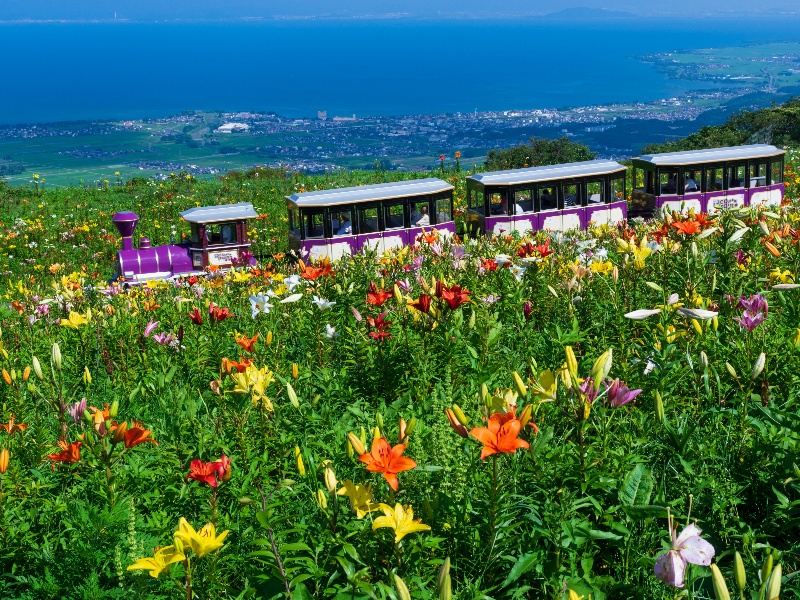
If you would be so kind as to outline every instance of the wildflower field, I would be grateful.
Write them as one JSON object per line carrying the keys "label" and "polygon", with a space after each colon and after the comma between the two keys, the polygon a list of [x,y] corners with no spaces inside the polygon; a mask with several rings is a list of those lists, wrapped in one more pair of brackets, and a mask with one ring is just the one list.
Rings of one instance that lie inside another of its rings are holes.
{"label": "wildflower field", "polygon": [[[296,261],[286,255],[284,195],[305,189],[371,183],[402,174],[348,173],[331,177],[272,178],[258,172],[202,183],[178,174],[166,182],[131,181],[99,190],[0,187],[0,225],[2,410],[0,424],[0,598],[114,598],[470,598],[800,598],[800,260],[800,204],[708,215],[676,215],[579,232],[446,240],[432,234],[387,255],[361,254],[338,263]],[[159,244],[189,233],[177,212],[196,205],[251,201],[262,216],[251,228],[258,265],[128,289],[110,282],[119,238],[110,223],[114,211],[134,210],[142,217],[137,233]],[[788,198],[800,197],[795,158],[785,172]],[[453,183],[462,206],[465,172],[442,172]]]}

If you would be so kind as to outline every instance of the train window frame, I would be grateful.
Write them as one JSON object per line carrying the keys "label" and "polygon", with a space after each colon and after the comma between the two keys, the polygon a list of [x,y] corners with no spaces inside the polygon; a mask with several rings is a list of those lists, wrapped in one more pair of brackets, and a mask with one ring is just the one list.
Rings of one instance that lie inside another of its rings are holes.
{"label": "train window frame", "polygon": [[[584,205],[588,207],[593,207],[603,205],[608,203],[606,197],[606,189],[605,180],[601,178],[602,179],[592,179],[585,182],[586,191]],[[600,193],[600,202],[590,202],[591,196],[595,194],[590,193],[590,186],[594,184],[599,185]]]}
{"label": "train window frame", "polygon": [[[705,165],[703,169],[703,184],[702,188],[704,193],[724,191],[726,190],[726,177],[724,165]],[[716,171],[721,171],[721,179],[720,177],[721,187],[718,189],[710,189],[709,182],[711,178],[709,174],[714,173],[714,181],[716,181]]]}
{"label": "train window frame", "polygon": [[[446,195],[434,199],[434,203],[436,208],[435,215],[435,224],[441,224],[453,222],[454,219],[453,214],[453,199],[451,195]],[[440,206],[442,202],[446,202],[447,213],[442,213]],[[444,220],[439,219],[441,214],[445,214],[448,218]]]}
{"label": "train window frame", "polygon": [[[570,210],[585,207],[584,201],[585,195],[582,183],[580,180],[562,180],[558,187],[561,199],[560,206],[560,210]],[[566,194],[566,188],[575,186],[575,200],[573,204],[567,207],[567,198],[573,194]]]}
{"label": "train window frame", "polygon": [[[688,193],[701,193],[703,182],[703,170],[702,166],[694,165],[690,165],[680,168],[678,184],[679,195],[684,195]],[[691,179],[695,184],[695,190],[686,190],[687,179]],[[699,183],[697,175],[699,172]],[[694,177],[690,177],[693,173]]]}
{"label": "train window frame", "polygon": [[[329,237],[333,238],[335,237],[350,236],[354,235],[353,216],[355,209],[354,205],[344,205],[344,207],[341,206],[330,209],[330,215],[328,220],[331,227],[331,234]],[[343,223],[341,219],[337,219],[338,226],[334,232],[332,221],[334,212],[338,212],[339,216],[349,212],[349,217]],[[350,232],[340,233],[339,232],[347,221],[350,223]]]}
{"label": "train window frame", "polygon": [[[381,211],[377,203],[371,203],[358,206],[357,209],[357,219],[358,235],[378,234],[382,231],[380,218],[381,214]],[[376,227],[374,231],[364,231],[363,226],[364,220],[364,212],[370,210],[374,210],[375,212]]]}
{"label": "train window frame", "polygon": [[[514,213],[509,212],[508,193],[508,189],[494,189],[490,191],[487,191],[486,196],[488,198],[489,210],[490,216],[496,217],[509,216]],[[494,204],[499,204],[500,208],[498,211],[494,211],[491,206]],[[500,202],[492,202],[496,195]]]}
{"label": "train window frame", "polygon": [[[532,188],[520,188],[514,190],[514,214],[522,215],[535,213],[534,193]],[[519,202],[530,203],[530,210],[524,210],[523,205]],[[520,200],[520,194],[524,194],[527,193],[529,198]],[[517,212],[517,207],[520,207],[520,212]]]}
{"label": "train window frame", "polygon": [[191,223],[190,232],[190,239],[193,244],[200,244],[201,242],[200,233],[199,228],[200,230],[201,225],[197,223]]}
{"label": "train window frame", "polygon": [[[406,201],[404,200],[398,200],[386,201],[381,203],[381,211],[383,218],[383,231],[394,231],[407,228],[407,223],[406,216],[408,212],[406,209]],[[389,226],[390,222],[394,219],[396,223],[397,214],[389,214],[389,210],[400,208],[400,225]]]}
{"label": "train window frame", "polygon": [[[324,209],[320,208],[316,208],[314,209],[304,209],[302,215],[303,224],[302,231],[302,240],[313,240],[324,239],[326,238],[325,223],[326,219]],[[319,236],[315,235],[311,236],[308,234],[309,230],[309,225],[313,223],[313,219],[316,215],[320,217],[320,225],[321,233]]]}
{"label": "train window frame", "polygon": [[[770,164],[769,168],[770,172],[770,185],[780,184],[784,183],[783,175],[784,167],[784,160],[781,156],[781,158],[775,159],[770,160]],[[777,166],[777,170],[778,178],[775,177],[776,171]]]}
{"label": "train window frame", "polygon": [[[673,167],[669,168],[662,168],[658,169],[658,175],[657,180],[658,184],[659,196],[676,196],[680,195],[678,181],[679,171],[678,167]],[[674,181],[674,191],[669,192],[670,181]]]}
{"label": "train window frame", "polygon": [[426,208],[428,217],[429,224],[433,223],[431,215],[432,214],[431,205],[431,199],[428,197],[414,197],[409,199],[409,206],[410,208],[408,220],[408,228],[423,227],[427,225],[417,225],[416,222],[423,218],[423,214],[420,209],[421,206]]}
{"label": "train window frame", "polygon": [[[763,162],[759,161],[748,163],[748,179],[747,184],[748,188],[757,187],[766,187],[769,179],[769,161],[765,159]],[[752,185],[754,180],[756,181],[756,185]],[[760,179],[764,183],[758,183]],[[755,169],[755,176],[754,173],[754,167]]]}
{"label": "train window frame", "polygon": [[[735,189],[745,189],[746,185],[747,169],[745,163],[734,163],[726,166],[726,189],[730,190]],[[734,179],[734,175],[737,185],[732,185]],[[740,171],[741,169],[741,178],[739,178]]]}
{"label": "train window frame", "polygon": [[[625,201],[626,183],[626,177],[624,172],[618,176],[613,176],[609,177],[609,204],[613,202]],[[621,181],[621,189],[620,196],[617,196],[614,187],[614,181]]]}
{"label": "train window frame", "polygon": [[[559,187],[556,182],[542,182],[535,187],[535,196],[534,200],[537,213],[542,212],[549,212],[561,210],[562,204],[559,192]],[[550,190],[550,194],[548,194],[551,198],[554,206],[546,208],[542,208],[542,191],[546,189]]]}
{"label": "train window frame", "polygon": [[484,187],[475,185],[468,188],[467,200],[468,204],[467,206],[468,210],[473,212],[481,216],[486,216],[486,196]]}

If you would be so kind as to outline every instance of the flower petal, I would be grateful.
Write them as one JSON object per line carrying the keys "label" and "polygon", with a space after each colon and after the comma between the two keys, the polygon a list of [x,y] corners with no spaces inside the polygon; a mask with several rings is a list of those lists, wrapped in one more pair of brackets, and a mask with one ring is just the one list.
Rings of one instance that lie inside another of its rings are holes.
{"label": "flower petal", "polygon": [[671,550],[657,558],[655,565],[655,574],[658,579],[668,585],[679,588],[683,588],[686,567],[686,563],[680,555],[675,551]]}

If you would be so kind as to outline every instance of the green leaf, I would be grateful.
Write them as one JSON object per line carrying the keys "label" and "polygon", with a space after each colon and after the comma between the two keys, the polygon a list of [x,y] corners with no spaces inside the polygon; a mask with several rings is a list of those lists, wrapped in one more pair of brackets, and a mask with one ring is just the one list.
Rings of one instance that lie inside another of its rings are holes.
{"label": "green leaf", "polygon": [[594,539],[619,540],[623,539],[623,536],[607,531],[593,529],[589,531],[589,535]]}
{"label": "green leaf", "polygon": [[620,503],[624,506],[641,506],[648,505],[650,500],[654,485],[652,474],[646,466],[640,463],[635,466],[625,477],[619,492],[619,497]]}
{"label": "green leaf", "polygon": [[627,516],[634,520],[643,520],[649,518],[667,518],[667,511],[666,507],[655,505],[640,505],[638,506],[624,506],[622,507]]}
{"label": "green leaf", "polygon": [[535,566],[537,559],[537,555],[534,553],[527,553],[519,557],[509,573],[505,581],[503,582],[502,587],[506,587],[515,581],[521,576],[531,570]]}

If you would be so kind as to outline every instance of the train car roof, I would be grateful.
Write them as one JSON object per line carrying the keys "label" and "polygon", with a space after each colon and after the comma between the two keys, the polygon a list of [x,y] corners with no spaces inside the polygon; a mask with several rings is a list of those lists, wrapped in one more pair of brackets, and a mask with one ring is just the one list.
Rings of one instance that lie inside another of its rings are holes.
{"label": "train car roof", "polygon": [[437,178],[422,179],[342,188],[298,193],[286,197],[288,201],[300,207],[319,207],[393,199],[398,198],[420,196],[441,193],[453,190],[453,186]]}
{"label": "train car roof", "polygon": [[255,218],[259,216],[250,203],[238,203],[234,204],[226,204],[213,206],[195,207],[179,213],[187,223],[211,223],[216,222],[242,220]]}
{"label": "train car roof", "polygon": [[753,144],[739,146],[677,152],[644,155],[633,160],[649,163],[658,166],[678,166],[691,164],[723,162],[771,157],[785,154],[784,150],[768,144]]}
{"label": "train car roof", "polygon": [[626,167],[613,160],[594,160],[571,163],[489,172],[476,174],[466,178],[485,185],[512,185],[573,178],[579,177],[610,174],[625,171]]}

